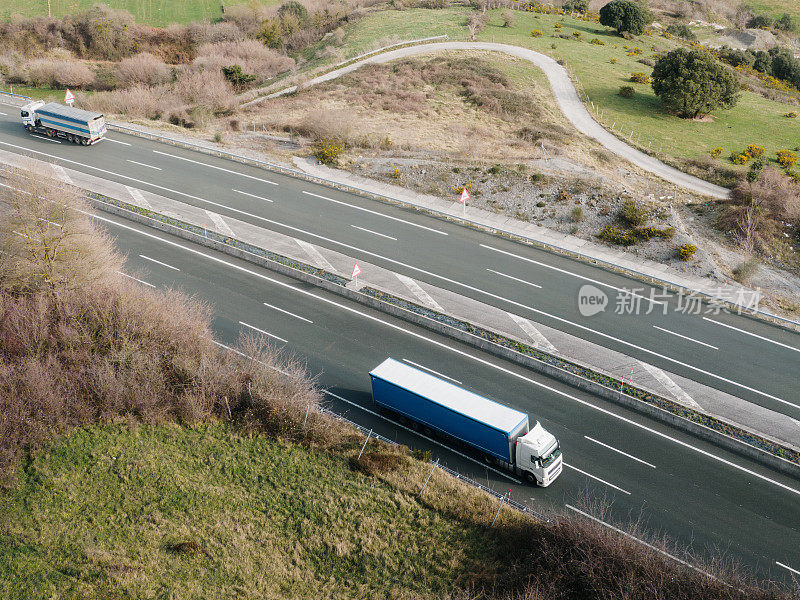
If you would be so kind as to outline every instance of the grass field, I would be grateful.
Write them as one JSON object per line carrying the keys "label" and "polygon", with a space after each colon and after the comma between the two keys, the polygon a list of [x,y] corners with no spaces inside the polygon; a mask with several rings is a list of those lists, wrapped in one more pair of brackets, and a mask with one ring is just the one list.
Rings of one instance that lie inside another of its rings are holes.
{"label": "grass field", "polygon": [[[679,159],[691,159],[706,155],[713,148],[721,146],[725,157],[751,143],[765,146],[770,159],[778,149],[797,147],[800,142],[800,119],[789,119],[782,116],[794,108],[750,92],[743,92],[737,106],[730,110],[716,110],[709,121],[689,121],[678,118],[665,111],[649,85],[629,83],[630,74],[634,72],[650,73],[652,69],[636,60],[654,56],[652,46],[668,51],[677,46],[677,42],[658,36],[645,36],[629,41],[615,35],[601,25],[564,17],[516,12],[513,27],[503,27],[499,10],[494,10],[487,28],[476,39],[524,46],[562,60],[575,75],[590,98],[602,111],[602,122],[609,130],[612,126],[627,140],[634,131],[632,143],[646,149],[651,143],[651,150]],[[368,15],[347,30],[346,44],[358,48],[367,47],[376,40],[395,33],[403,39],[447,33],[451,39],[467,39],[466,22],[469,10],[433,10],[413,9],[400,12],[385,12]],[[633,98],[626,100],[617,94],[622,85],[632,85],[637,91]],[[557,32],[572,36],[573,32],[580,32],[582,41],[552,37]],[[642,55],[629,56],[626,46],[642,48]],[[530,32],[537,29],[543,32],[542,37],[531,37]],[[588,43],[596,38],[606,45]],[[731,166],[723,157],[722,163]]]}
{"label": "grass field", "polygon": [[207,425],[191,428],[111,425],[77,430],[21,467],[12,492],[0,495],[0,598],[174,598],[440,598],[475,573],[487,574],[493,569],[490,557],[495,538],[486,528],[466,525],[423,506],[413,497],[351,469],[344,459],[278,442],[265,436],[247,437],[231,426]]}
{"label": "grass field", "polygon": [[800,4],[795,0],[745,0],[745,4],[755,12],[776,16],[780,16],[786,13],[790,14],[800,26]]}
{"label": "grass field", "polygon": [[[188,23],[194,21],[219,19],[222,15],[221,6],[223,2],[227,6],[246,3],[247,0],[103,0],[102,3],[118,9],[125,9],[134,16],[137,22],[157,26],[166,26],[172,23]],[[48,0],[27,0],[23,3],[12,0],[0,0],[0,19],[9,20],[13,14],[25,17],[48,15]],[[94,0],[50,0],[50,9],[53,16],[59,17],[85,10],[98,2]],[[281,0],[259,0],[263,5],[279,4]]]}

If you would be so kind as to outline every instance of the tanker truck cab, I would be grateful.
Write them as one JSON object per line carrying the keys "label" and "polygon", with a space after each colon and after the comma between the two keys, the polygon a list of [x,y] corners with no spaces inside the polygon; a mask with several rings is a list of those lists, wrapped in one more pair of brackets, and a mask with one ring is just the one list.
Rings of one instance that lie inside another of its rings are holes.
{"label": "tanker truck cab", "polygon": [[524,472],[527,478],[542,487],[547,487],[555,480],[562,471],[563,465],[560,447],[556,438],[542,427],[538,420],[535,425],[528,433],[516,439],[516,463],[519,470]]}

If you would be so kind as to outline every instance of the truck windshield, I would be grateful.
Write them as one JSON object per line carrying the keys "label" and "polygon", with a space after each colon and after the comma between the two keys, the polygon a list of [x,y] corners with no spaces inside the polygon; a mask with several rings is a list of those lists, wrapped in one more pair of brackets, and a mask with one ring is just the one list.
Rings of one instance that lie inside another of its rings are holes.
{"label": "truck windshield", "polygon": [[28,117],[29,115],[28,111],[21,111],[21,117]]}
{"label": "truck windshield", "polygon": [[543,468],[546,468],[553,463],[560,454],[561,454],[560,447],[557,443],[555,447],[548,455],[541,458],[541,463]]}

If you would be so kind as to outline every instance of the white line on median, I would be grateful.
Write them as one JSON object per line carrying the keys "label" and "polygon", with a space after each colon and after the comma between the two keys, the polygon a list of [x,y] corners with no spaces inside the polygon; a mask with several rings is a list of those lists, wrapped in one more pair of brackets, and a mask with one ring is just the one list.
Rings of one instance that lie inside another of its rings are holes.
{"label": "white line on median", "polygon": [[104,139],[111,142],[123,145],[130,146],[131,146],[131,144],[126,142],[124,142],[107,137],[106,137],[102,139]]}
{"label": "white line on median", "polygon": [[506,274],[492,269],[487,268],[486,270],[490,272],[494,273],[500,276],[508,278],[527,285],[541,289],[543,287],[537,284],[520,279]]}
{"label": "white line on median", "polygon": [[244,195],[264,201],[272,203],[274,202],[273,200],[246,192],[235,189],[232,189],[232,191],[240,194]]}
{"label": "white line on median", "polygon": [[648,466],[654,469],[658,468],[654,465],[622,451],[588,436],[584,435],[586,439],[606,448],[613,451],[625,456],[633,460]]}
{"label": "white line on median", "polygon": [[798,407],[798,405],[762,391],[643,347],[555,315],[458,281],[384,256],[295,227],[249,213],[189,194],[147,182],[82,163],[2,141],[0,144],[65,162],[70,163],[154,187],[213,205],[269,223],[321,239],[364,254],[373,256],[394,264],[410,269],[514,305],[616,342],[682,366],[686,368],[793,407]]}
{"label": "white line on median", "polygon": [[139,254],[140,257],[144,259],[160,265],[176,271],[180,271],[180,269],[178,268],[152,258],[141,254]]}
{"label": "white line on median", "polygon": [[127,159],[127,163],[128,162],[141,166],[157,170],[162,170],[162,168],[147,164]]}
{"label": "white line on median", "polygon": [[634,540],[655,551],[710,578],[715,580],[718,579],[709,573],[698,568],[683,560],[632,535],[589,514],[566,503],[566,508],[578,513],[585,517],[606,527],[624,536]]}
{"label": "white line on median", "polygon": [[655,436],[672,442],[677,445],[692,451],[799,496],[800,490],[792,487],[685,442],[623,416],[511,370],[438,341],[327,298],[321,296],[224,259],[119,222],[85,211],[79,211],[101,221],[137,233],[141,235],[233,269],[327,304],[355,314],[431,344],[510,376],[521,380],[573,401],[607,416],[618,420]]}
{"label": "white line on median", "polygon": [[534,264],[550,269],[584,280],[618,291],[627,293],[633,296],[639,297],[654,304],[665,304],[665,302],[657,301],[645,296],[636,293],[631,290],[621,288],[584,276],[538,261],[490,246],[483,244],[479,244],[481,247],[525,261]]}
{"label": "white line on median", "polygon": [[232,174],[272,185],[278,185],[277,183],[272,181],[253,176],[247,174],[217,166],[202,162],[155,150],[153,150],[154,153],[170,157],[210,168],[215,169]]}
{"label": "white line on median", "polygon": [[280,312],[288,315],[303,321],[313,324],[313,321],[304,317],[298,315],[273,305],[264,302],[263,304],[268,307]]}
{"label": "white line on median", "polygon": [[773,340],[769,338],[751,332],[706,317],[703,317],[703,320],[734,330],[739,332],[774,344],[800,353],[800,348],[799,348]]}
{"label": "white line on median", "polygon": [[710,344],[700,341],[695,339],[655,325],[653,325],[654,328],[664,332],[678,337],[713,349],[718,350],[719,348]]}
{"label": "white line on median", "polygon": [[568,468],[572,469],[577,472],[617,490],[627,495],[631,495],[631,493],[617,486],[588,473],[577,468],[564,462],[563,465]]}
{"label": "white line on median", "polygon": [[788,566],[778,561],[775,561],[775,564],[788,570],[793,573],[797,575],[800,575],[800,571],[799,571]]}
{"label": "white line on median", "polygon": [[462,385],[462,382],[461,382],[420,364],[416,363],[405,358],[401,359],[407,363],[414,366],[429,372],[443,378],[450,380],[459,385]]}
{"label": "white line on median", "polygon": [[447,236],[447,233],[419,224],[373,210],[362,207],[345,202],[320,195],[306,191],[302,191],[303,194],[307,195],[345,206],[392,220],[416,227],[433,232],[438,234]]}
{"label": "white line on median", "polygon": [[258,328],[241,321],[238,321],[240,325],[247,327],[262,334],[280,341],[284,343],[288,343],[288,341],[280,337]]}
{"label": "white line on median", "polygon": [[148,286],[152,288],[156,288],[156,286],[147,282],[127,274],[121,271],[117,271],[118,274],[123,275],[123,276],[134,280],[144,285]]}
{"label": "white line on median", "polygon": [[479,465],[483,468],[490,470],[518,484],[522,484],[522,481],[513,477],[506,473],[485,464],[456,450],[449,446],[443,444],[434,439],[401,424],[378,413],[329,391],[325,389],[324,393],[338,399],[359,409],[367,413],[387,421],[393,425],[424,439],[450,452],[474,463]]}
{"label": "white line on median", "polygon": [[353,225],[350,226],[352,227],[362,231],[375,235],[392,240],[397,241],[397,238],[370,230],[359,226]]}

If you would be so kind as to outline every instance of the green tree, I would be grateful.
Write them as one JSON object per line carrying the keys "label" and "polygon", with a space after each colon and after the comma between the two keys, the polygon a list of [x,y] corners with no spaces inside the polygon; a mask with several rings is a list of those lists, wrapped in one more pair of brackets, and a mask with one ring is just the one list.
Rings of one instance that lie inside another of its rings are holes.
{"label": "green tree", "polygon": [[692,49],[679,48],[670,52],[659,60],[655,65],[652,76],[652,86],[655,93],[669,109],[676,111],[682,118],[694,118],[707,114],[715,108],[729,108],[735,105],[738,99],[738,79],[732,71],[721,64],[705,51]]}
{"label": "green tree", "polygon": [[237,64],[225,67],[222,67],[222,71],[225,77],[236,89],[240,89],[257,78],[253,75],[244,73],[241,66]]}
{"label": "green tree", "polygon": [[606,26],[614,28],[620,35],[624,32],[628,32],[634,35],[640,35],[652,20],[652,15],[645,5],[629,0],[613,0],[601,8],[599,13],[600,17],[600,23]]}
{"label": "green tree", "polygon": [[299,2],[295,0],[290,0],[282,4],[278,10],[278,16],[282,19],[290,15],[296,18],[299,23],[303,23],[308,17],[308,12],[305,6],[304,6]]}
{"label": "green tree", "polygon": [[573,11],[581,13],[586,13],[589,8],[589,0],[566,0],[561,8],[566,11]]}

